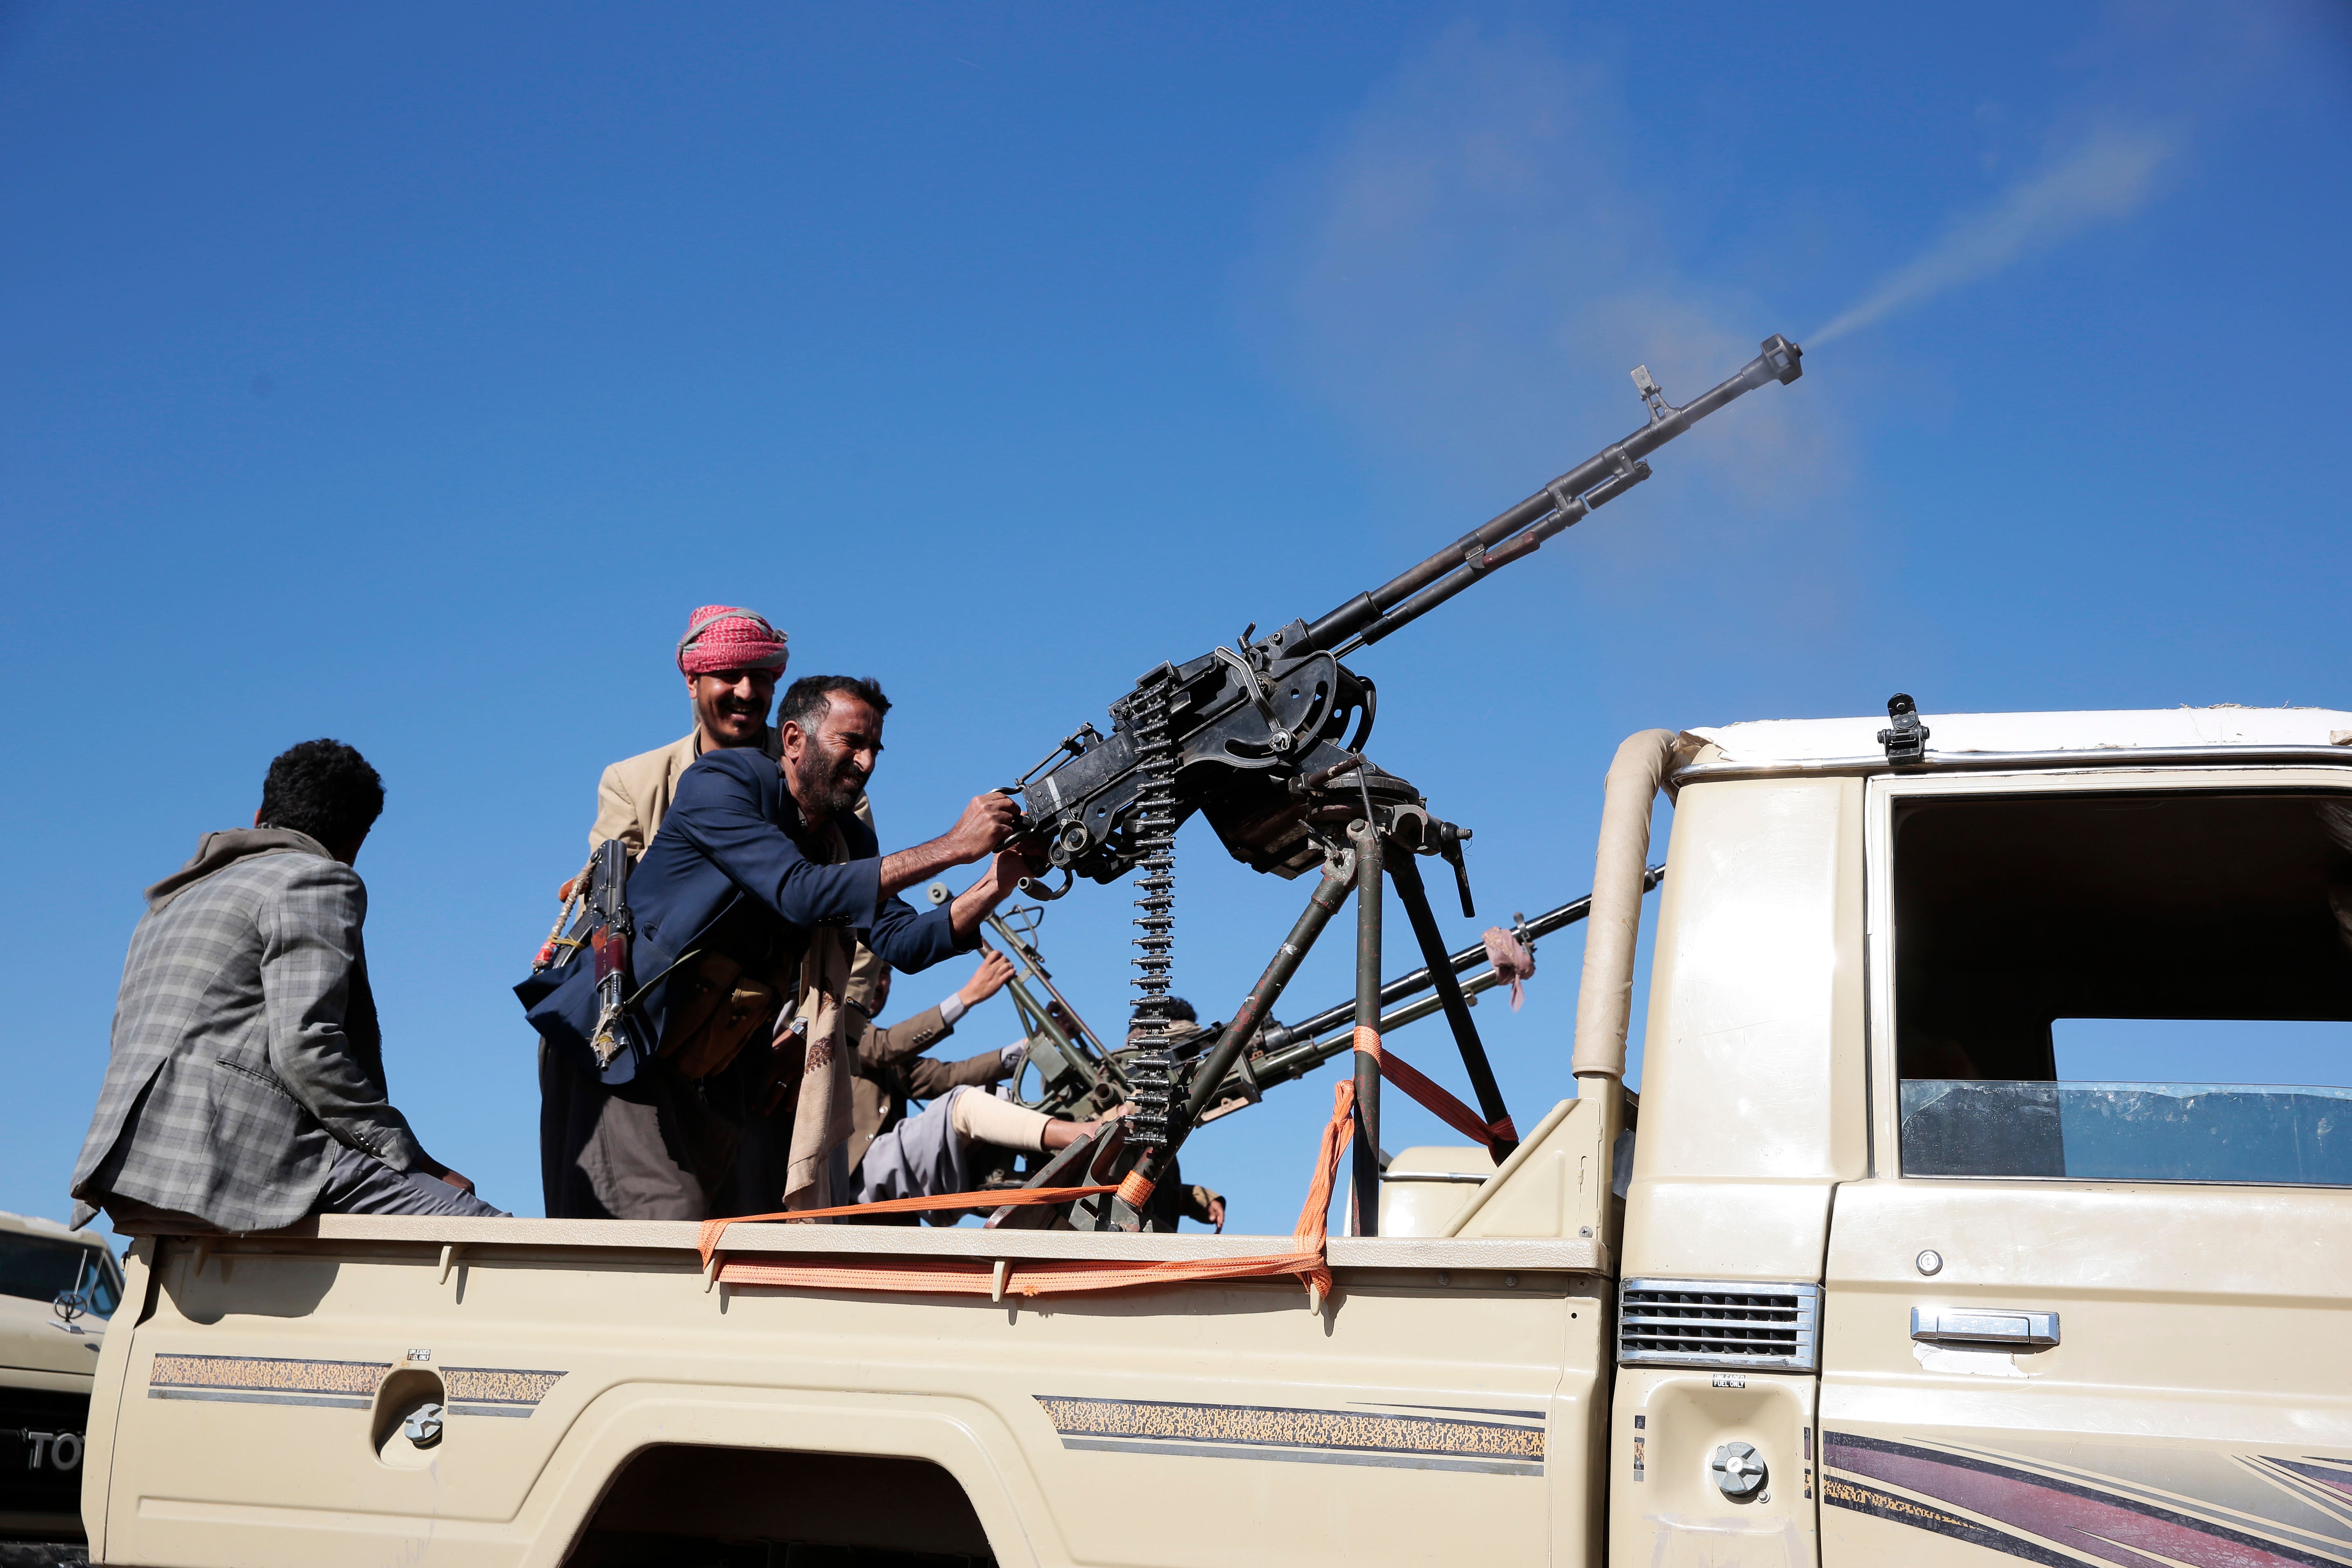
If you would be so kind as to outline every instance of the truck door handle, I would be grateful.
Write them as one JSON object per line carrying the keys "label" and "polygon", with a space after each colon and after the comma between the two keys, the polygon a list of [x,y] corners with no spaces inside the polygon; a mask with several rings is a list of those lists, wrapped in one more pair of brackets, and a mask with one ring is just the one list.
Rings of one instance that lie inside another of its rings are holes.
{"label": "truck door handle", "polygon": [[2059,1315],[2054,1312],[1995,1310],[1963,1310],[1916,1307],[1912,1310],[1911,1336],[1915,1341],[1990,1343],[2039,1348],[2060,1343]]}

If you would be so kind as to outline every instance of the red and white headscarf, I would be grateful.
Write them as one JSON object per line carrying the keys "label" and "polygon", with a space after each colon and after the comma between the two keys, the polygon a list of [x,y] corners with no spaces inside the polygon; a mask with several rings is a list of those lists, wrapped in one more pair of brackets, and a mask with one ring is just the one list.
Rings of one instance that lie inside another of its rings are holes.
{"label": "red and white headscarf", "polygon": [[787,637],[758,614],[735,605],[706,605],[693,611],[688,630],[677,647],[678,668],[688,677],[727,670],[753,668],[782,671],[788,660]]}

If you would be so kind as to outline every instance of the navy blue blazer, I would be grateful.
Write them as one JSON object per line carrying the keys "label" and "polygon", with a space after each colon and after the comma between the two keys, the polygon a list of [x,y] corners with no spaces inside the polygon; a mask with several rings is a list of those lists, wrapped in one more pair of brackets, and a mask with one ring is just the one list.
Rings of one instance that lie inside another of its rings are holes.
{"label": "navy blue blazer", "polygon": [[[631,984],[644,988],[689,951],[720,917],[747,903],[779,921],[787,944],[804,947],[809,929],[823,926],[843,927],[896,969],[912,973],[978,944],[978,932],[959,941],[943,905],[919,914],[898,897],[881,897],[878,846],[873,829],[852,816],[838,820],[851,858],[845,864],[826,865],[809,860],[795,837],[804,828],[775,762],[752,747],[709,750],[681,775],[671,807],[628,881],[628,900],[635,928]],[[515,987],[531,1022],[547,1040],[583,1067],[593,1068],[589,1041],[598,1015],[593,965],[585,952],[563,968],[533,975]],[[658,1041],[664,1029],[669,984],[665,978],[648,988],[637,1012]]]}

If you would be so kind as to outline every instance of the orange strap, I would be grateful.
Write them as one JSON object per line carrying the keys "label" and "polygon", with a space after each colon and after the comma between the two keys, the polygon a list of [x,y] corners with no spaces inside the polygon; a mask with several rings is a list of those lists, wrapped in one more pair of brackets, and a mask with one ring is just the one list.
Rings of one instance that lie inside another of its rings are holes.
{"label": "orange strap", "polygon": [[[1003,1293],[1024,1297],[1171,1285],[1213,1279],[1297,1275],[1311,1283],[1318,1273],[1327,1295],[1329,1282],[1319,1251],[1135,1264],[1085,1259],[1008,1260]],[[996,1293],[992,1262],[975,1260],[837,1260],[807,1264],[762,1260],[730,1260],[721,1266],[719,1281],[730,1285],[863,1291],[991,1295]]]}
{"label": "orange strap", "polygon": [[1500,1139],[1517,1142],[1516,1130],[1507,1115],[1491,1125],[1482,1121],[1474,1110],[1383,1046],[1377,1031],[1359,1025],[1354,1030],[1354,1049],[1371,1055],[1380,1065],[1384,1081],[1392,1083],[1451,1127],[1485,1145]]}
{"label": "orange strap", "polygon": [[1118,1190],[1108,1184],[1054,1188],[1022,1188],[912,1197],[824,1208],[713,1219],[703,1222],[698,1239],[701,1259],[707,1268],[725,1231],[733,1224],[809,1221],[829,1217],[997,1207],[1058,1203]]}
{"label": "orange strap", "polygon": [[[720,1259],[716,1279],[730,1285],[899,1293],[1015,1294],[1025,1297],[1108,1289],[1160,1287],[1198,1280],[1295,1276],[1319,1300],[1331,1292],[1326,1242],[1328,1207],[1339,1160],[1352,1138],[1353,1083],[1345,1079],[1335,1086],[1334,1114],[1324,1129],[1307,1194],[1287,1253],[1136,1264],[1097,1259],[1004,1260],[1001,1286],[995,1262],[961,1259],[833,1259],[813,1262]],[[863,1214],[1055,1202],[1116,1189],[1095,1186],[968,1194],[706,1222],[700,1237],[706,1268],[718,1254],[718,1240],[731,1224]]]}

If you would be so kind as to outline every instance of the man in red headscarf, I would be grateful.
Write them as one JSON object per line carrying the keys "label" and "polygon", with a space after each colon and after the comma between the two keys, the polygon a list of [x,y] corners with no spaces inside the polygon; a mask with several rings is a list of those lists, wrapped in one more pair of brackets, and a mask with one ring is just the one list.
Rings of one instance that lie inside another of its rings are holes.
{"label": "man in red headscarf", "polygon": [[[541,1047],[542,1178],[548,1215],[648,1218],[700,1218],[701,1209],[678,1196],[695,1185],[683,1172],[707,1182],[732,1162],[733,1130],[710,1112],[702,1095],[660,1073],[616,1092],[569,1068]],[[694,610],[675,654],[691,701],[695,728],[677,742],[608,765],[602,775],[589,848],[615,837],[638,858],[657,833],[682,774],[706,750],[757,747],[772,759],[782,754],[777,731],[768,721],[779,677],[788,662],[787,636],[752,610],[732,605],[706,605]],[[573,884],[566,881],[558,897],[569,900]]]}
{"label": "man in red headscarf", "polygon": [[692,733],[670,744],[609,765],[600,781],[597,816],[589,835],[591,850],[607,838],[620,837],[633,856],[641,855],[658,829],[680,776],[706,749],[758,746],[772,757],[780,754],[774,731],[768,721],[776,685],[788,662],[787,637],[760,615],[734,605],[706,605],[695,610],[677,650],[677,663],[686,680],[696,722]]}

